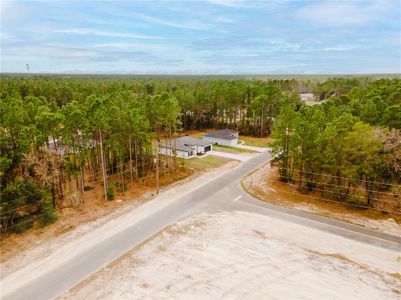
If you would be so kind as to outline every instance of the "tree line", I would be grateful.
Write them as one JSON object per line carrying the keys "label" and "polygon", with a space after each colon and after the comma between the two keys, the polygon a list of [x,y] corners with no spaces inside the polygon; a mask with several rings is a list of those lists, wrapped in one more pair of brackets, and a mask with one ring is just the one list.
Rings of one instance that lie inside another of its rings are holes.
{"label": "tree line", "polygon": [[[273,145],[275,156],[274,164],[279,167],[281,181],[293,183],[302,193],[317,192],[322,197],[365,207],[370,207],[390,212],[401,213],[401,98],[401,80],[397,79],[373,81],[365,85],[360,81],[353,79],[343,91],[332,80],[319,84],[316,89],[322,89],[327,82],[328,86],[326,93],[331,94],[328,101],[320,105],[304,106],[299,109],[293,106],[284,107],[274,125],[273,136],[276,140]],[[338,90],[333,93],[333,85]]]}
{"label": "tree line", "polygon": [[[399,128],[399,80],[372,81],[365,78],[357,79],[334,78],[323,82],[315,82],[295,80],[265,80],[210,78],[128,77],[67,77],[34,76],[30,77],[3,77],[0,86],[0,151],[0,178],[1,182],[0,219],[2,231],[21,231],[31,226],[36,218],[45,226],[57,218],[56,209],[78,204],[85,201],[85,192],[90,182],[97,181],[102,185],[105,201],[112,199],[115,187],[123,192],[134,179],[153,174],[173,170],[176,166],[175,159],[170,157],[161,159],[155,149],[162,140],[169,141],[173,137],[188,130],[211,128],[233,128],[245,135],[268,136],[274,128],[277,140],[282,141],[283,120],[287,117],[290,122],[310,122],[311,128],[303,127],[305,132],[299,135],[298,141],[307,138],[334,121],[344,125],[336,134],[366,131],[359,126],[383,127],[381,138],[391,139],[385,128]],[[322,161],[328,165],[339,159],[336,155],[318,160],[309,150],[317,145],[305,145],[300,159],[295,142],[300,127],[295,126],[285,130],[295,132],[284,148],[285,167],[304,171],[321,170],[308,165],[317,165]],[[299,92],[317,92],[319,98],[333,98],[322,106],[306,107],[300,99]],[[109,184],[109,176],[117,177],[118,187]],[[397,174],[388,168],[388,180],[394,180]],[[327,167],[324,171],[344,174]],[[334,134],[327,128],[325,135]],[[298,168],[298,161],[302,161],[302,169]],[[321,136],[318,143],[325,144]],[[340,151],[334,146],[330,151]]]}

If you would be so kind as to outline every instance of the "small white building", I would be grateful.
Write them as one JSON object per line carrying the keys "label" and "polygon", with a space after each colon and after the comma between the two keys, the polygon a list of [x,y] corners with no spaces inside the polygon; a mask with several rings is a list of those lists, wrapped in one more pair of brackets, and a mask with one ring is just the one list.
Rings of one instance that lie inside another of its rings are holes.
{"label": "small white building", "polygon": [[217,145],[232,146],[236,146],[238,143],[238,138],[239,132],[228,129],[222,129],[224,130],[210,131],[208,132],[204,135],[203,140]]}
{"label": "small white building", "polygon": [[174,156],[182,158],[189,158],[203,155],[208,152],[212,150],[212,143],[199,139],[187,136],[167,141],[167,143],[160,143],[159,148],[159,153],[162,155]]}

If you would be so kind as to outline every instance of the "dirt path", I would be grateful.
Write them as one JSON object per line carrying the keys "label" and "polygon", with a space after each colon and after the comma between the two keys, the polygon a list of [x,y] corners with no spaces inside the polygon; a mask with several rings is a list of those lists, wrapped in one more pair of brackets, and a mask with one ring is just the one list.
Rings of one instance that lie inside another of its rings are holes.
{"label": "dirt path", "polygon": [[286,184],[278,182],[278,170],[271,168],[270,164],[266,164],[254,172],[246,177],[242,182],[244,188],[256,197],[262,200],[276,204],[292,208],[317,214],[362,226],[372,229],[396,235],[401,236],[401,225],[392,218],[377,211],[367,210],[357,210],[349,208],[345,205],[327,202],[306,196],[301,195],[292,187]]}
{"label": "dirt path", "polygon": [[256,214],[241,212],[222,212],[218,213],[204,213],[187,218],[168,228],[143,245],[134,249],[82,282],[59,299],[231,299],[390,299],[399,299],[401,288],[400,274],[401,262],[397,252],[378,248],[298,225]]}

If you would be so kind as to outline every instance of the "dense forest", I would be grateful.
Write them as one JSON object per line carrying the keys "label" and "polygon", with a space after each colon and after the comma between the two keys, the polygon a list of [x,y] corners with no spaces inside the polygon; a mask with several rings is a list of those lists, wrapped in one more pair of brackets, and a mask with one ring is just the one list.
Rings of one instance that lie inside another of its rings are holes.
{"label": "dense forest", "polygon": [[[401,80],[395,79],[372,80],[368,78],[334,78],[319,82],[292,80],[269,80],[206,78],[188,78],[72,77],[56,77],[34,76],[30,77],[3,77],[1,83],[0,117],[1,121],[0,141],[1,145],[0,171],[1,181],[0,219],[2,231],[22,231],[31,226],[36,219],[44,226],[56,220],[56,209],[78,205],[85,200],[84,192],[88,187],[87,182],[99,181],[104,189],[104,201],[113,199],[114,186],[109,185],[109,175],[117,176],[121,191],[134,179],[152,173],[175,169],[175,158],[160,158],[154,150],[162,139],[168,139],[192,129],[219,128],[231,128],[239,130],[242,135],[265,136],[272,134],[276,140],[273,146],[275,164],[280,167],[282,180],[290,182],[298,181],[300,191],[306,192],[310,189],[320,189],[325,197],[335,197],[339,200],[378,208],[380,195],[394,192],[401,177]],[[322,105],[306,106],[300,99],[299,92],[312,92],[321,100],[327,100]],[[393,211],[399,209],[399,201],[391,200],[391,205],[380,208]],[[322,176],[323,172],[334,177]]]}
{"label": "dense forest", "polygon": [[321,197],[365,207],[369,207],[386,212],[401,214],[401,131],[401,80],[378,80],[366,84],[355,79],[339,85],[337,80],[329,80],[314,87],[314,92],[321,97],[329,97],[328,101],[320,105],[304,106],[299,109],[293,106],[284,107],[275,122],[272,136],[277,139],[272,146],[276,157],[274,164],[280,168],[281,181],[295,184],[298,190],[305,193],[318,191]]}

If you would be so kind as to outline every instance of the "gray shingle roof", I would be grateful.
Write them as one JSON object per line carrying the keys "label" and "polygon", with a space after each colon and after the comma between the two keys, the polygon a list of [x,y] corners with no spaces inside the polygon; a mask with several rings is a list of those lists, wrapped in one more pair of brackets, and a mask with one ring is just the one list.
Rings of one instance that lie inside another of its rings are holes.
{"label": "gray shingle roof", "polygon": [[238,132],[233,130],[227,129],[222,129],[224,130],[210,131],[205,134],[205,137],[217,138],[222,139],[232,140],[237,138]]}
{"label": "gray shingle roof", "polygon": [[207,146],[211,144],[210,142],[195,138],[187,136],[183,136],[185,137],[181,137],[174,140],[174,139],[167,143],[167,145],[166,146],[165,142],[161,142],[160,147],[171,149],[175,149],[188,152],[195,150],[192,148],[196,146],[196,145],[201,146]]}
{"label": "gray shingle roof", "polygon": [[194,145],[203,146],[207,146],[211,144],[210,142],[202,140],[202,139],[195,138],[188,136],[184,136],[177,139],[177,141],[184,143],[185,145],[189,145],[196,146]]}

